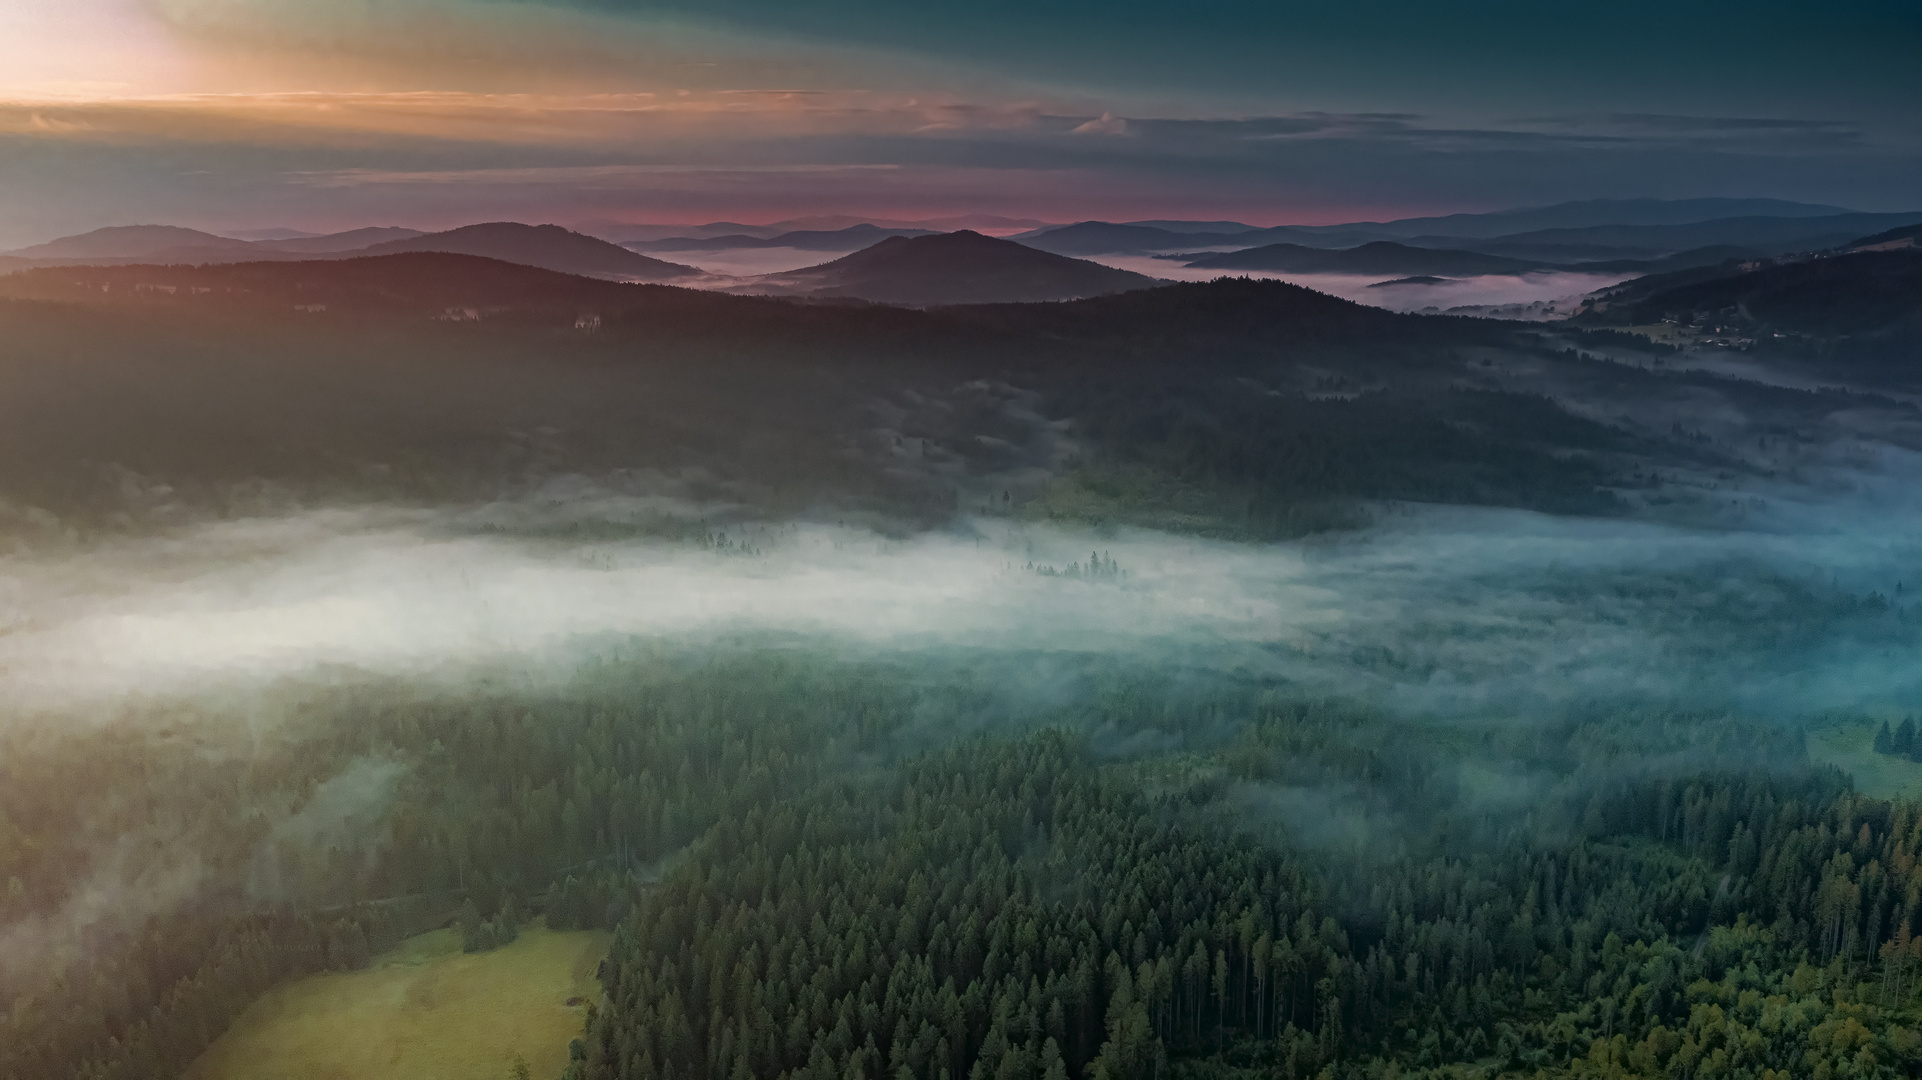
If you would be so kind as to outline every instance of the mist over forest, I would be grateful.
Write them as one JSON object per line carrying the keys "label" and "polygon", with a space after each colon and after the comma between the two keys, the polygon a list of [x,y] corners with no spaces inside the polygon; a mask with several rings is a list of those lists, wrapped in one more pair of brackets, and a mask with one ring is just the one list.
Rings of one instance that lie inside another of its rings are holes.
{"label": "mist over forest", "polygon": [[[1917,1007],[1922,668],[1922,460],[1913,251],[1866,248],[1601,279],[1568,309],[1512,320],[1389,311],[1283,281],[1220,277],[1058,302],[893,306],[844,295],[749,296],[590,277],[434,249],[320,260],[31,266],[0,280],[0,1073],[34,1079],[237,1075],[320,1066],[291,1032],[351,1021],[367,1047],[452,1047],[500,1076],[942,1080],[1199,1077],[1906,1076],[1922,1063]],[[1059,267],[970,232],[939,248],[894,236],[877,260],[966,251],[992,286]],[[384,986],[520,988],[507,1012],[370,1008]],[[549,946],[581,959],[554,997],[520,966]]]}

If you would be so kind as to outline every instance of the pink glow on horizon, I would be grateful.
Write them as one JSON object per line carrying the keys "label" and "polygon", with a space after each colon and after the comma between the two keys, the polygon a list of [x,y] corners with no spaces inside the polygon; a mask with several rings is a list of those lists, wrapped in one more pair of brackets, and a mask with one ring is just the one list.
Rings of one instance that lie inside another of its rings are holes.
{"label": "pink glow on horizon", "polygon": [[1090,220],[1121,222],[1152,220],[1187,221],[1233,221],[1256,227],[1337,225],[1506,209],[1502,206],[1322,206],[1280,209],[1271,204],[1241,206],[1160,204],[1139,202],[1109,203],[1096,195],[1084,201],[1051,200],[1028,205],[938,203],[906,206],[897,204],[852,208],[846,205],[801,203],[736,209],[601,212],[576,218],[603,227],[662,225],[700,226],[723,221],[761,228],[813,218],[853,218],[873,222],[921,223],[980,215],[1062,224]]}

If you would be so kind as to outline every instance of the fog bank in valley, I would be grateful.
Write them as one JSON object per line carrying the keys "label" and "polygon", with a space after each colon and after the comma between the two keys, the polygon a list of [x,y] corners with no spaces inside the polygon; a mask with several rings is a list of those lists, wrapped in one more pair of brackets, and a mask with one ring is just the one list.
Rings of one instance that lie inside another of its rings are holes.
{"label": "fog bank in valley", "polygon": [[[1562,316],[1574,310],[1583,296],[1636,275],[1619,273],[1598,274],[1563,271],[1486,275],[1443,279],[1440,283],[1387,285],[1386,280],[1401,280],[1393,275],[1306,274],[1265,271],[1234,271],[1184,266],[1182,262],[1145,255],[1100,255],[1089,257],[1091,261],[1172,281],[1208,281],[1224,276],[1280,280],[1362,304],[1404,312],[1481,307],[1503,307],[1552,304]],[[1501,317],[1514,318],[1526,316],[1505,310]]]}
{"label": "fog bank in valley", "polygon": [[[0,734],[29,764],[70,735],[91,754],[109,746],[248,795],[237,856],[208,869],[210,841],[228,817],[149,812],[106,794],[75,809],[100,840],[76,889],[56,906],[0,929],[0,957],[27,971],[214,891],[238,904],[319,906],[353,899],[326,867],[373,865],[392,842],[387,812],[426,781],[433,753],[374,744],[342,746],[310,777],[291,765],[365,702],[443,700],[463,724],[498,725],[502,702],[557,699],[601,657],[714,655],[720,667],[687,675],[725,697],[729,662],[766,676],[768,651],[886,669],[869,684],[891,707],[889,745],[908,752],[994,725],[1084,724],[1104,761],[1139,760],[1145,785],[1215,785],[1236,827],[1269,832],[1359,866],[1420,847],[1519,828],[1561,837],[1592,788],[1663,761],[1696,770],[1755,747],[1771,766],[1794,759],[1802,723],[1828,714],[1895,715],[1922,698],[1914,569],[1922,564],[1922,464],[1909,454],[1854,449],[1845,464],[1753,492],[1741,525],[1707,530],[1626,517],[1602,519],[1459,507],[1377,505],[1367,526],[1297,542],[1245,545],[1132,529],[1101,533],[1004,518],[962,518],[943,530],[896,537],[831,522],[739,523],[736,508],[606,494],[587,481],[555,486],[547,497],[466,509],[337,508],[192,526],[80,548],[18,547],[0,562]],[[1309,742],[1276,757],[1265,779],[1228,779],[1184,755],[1225,746],[1278,716],[1295,715]],[[1288,713],[1309,700],[1340,701],[1322,714]]]}
{"label": "fog bank in valley", "polygon": [[821,522],[700,528],[687,539],[620,538],[621,521],[602,520],[591,541],[533,527],[545,520],[610,514],[592,499],[454,511],[338,509],[200,526],[68,553],[19,552],[0,561],[0,685],[15,719],[90,711],[123,698],[251,687],[324,668],[458,680],[478,671],[560,672],[621,638],[660,639],[682,645],[744,635],[811,642],[855,654],[1115,654],[1157,664],[1279,678],[1316,693],[1362,694],[1413,711],[1510,714],[1577,701],[1629,699],[1784,716],[1813,710],[1901,707],[1922,685],[1910,666],[1907,603],[1922,533],[1922,508],[1901,494],[1915,462],[1894,456],[1829,491],[1785,491],[1746,516],[1746,527],[1715,530],[1482,509],[1386,506],[1362,530],[1274,546],[1222,543],[1131,529],[1103,535],[1002,519],[974,519],[905,540]]}

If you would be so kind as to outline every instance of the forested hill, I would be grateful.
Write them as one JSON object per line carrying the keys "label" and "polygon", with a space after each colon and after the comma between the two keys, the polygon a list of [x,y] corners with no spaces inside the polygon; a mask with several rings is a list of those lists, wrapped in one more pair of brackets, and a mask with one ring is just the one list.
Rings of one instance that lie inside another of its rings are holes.
{"label": "forested hill", "polygon": [[245,263],[201,266],[124,266],[41,269],[0,277],[0,297],[77,302],[185,313],[331,316],[294,323],[305,326],[369,317],[457,321],[494,320],[568,330],[582,313],[601,317],[604,325],[624,320],[635,334],[677,333],[729,338],[750,335],[789,340],[823,338],[857,356],[871,344],[904,340],[922,347],[962,336],[961,344],[987,344],[982,335],[1068,335],[1077,339],[1135,338],[1153,327],[1160,340],[1224,339],[1250,333],[1309,338],[1352,334],[1424,336],[1437,341],[1460,337],[1455,321],[1396,315],[1281,282],[1226,279],[1212,283],[1175,285],[1061,303],[950,307],[917,312],[854,300],[808,303],[761,297],[729,295],[664,285],[614,283],[467,255],[425,252],[330,261]]}
{"label": "forested hill", "polygon": [[[0,496],[81,527],[147,517],[101,462],[170,489],[167,506],[234,507],[256,498],[262,481],[297,498],[495,499],[561,472],[600,476],[617,469],[699,470],[718,479],[712,495],[779,514],[807,504],[928,525],[992,492],[1004,510],[1049,518],[1160,524],[1222,535],[1289,536],[1348,520],[1347,505],[1364,498],[1412,498],[1607,512],[1612,463],[1599,457],[1637,444],[1562,411],[1535,387],[1505,387],[1470,350],[1562,357],[1502,323],[1389,314],[1282,283],[1222,280],[1067,303],[910,310],[869,304],[808,303],[590,280],[464,256],[421,253],[371,259],[185,267],[62,268],[0,278],[0,290],[23,299],[0,307],[0,367],[9,379]],[[1081,432],[1081,450],[1069,456],[1056,420]],[[527,432],[549,431],[530,454]]]}
{"label": "forested hill", "polygon": [[1057,301],[1144,289],[1160,283],[1149,276],[1034,249],[1015,242],[964,231],[926,236],[895,236],[828,263],[757,278],[755,289],[821,297],[852,297],[893,304],[924,306],[976,303]]}
{"label": "forested hill", "polygon": [[1788,333],[1825,337],[1839,335],[1922,334],[1922,251],[1900,249],[1881,251],[1861,251],[1821,258],[1746,267],[1737,272],[1662,275],[1630,282],[1601,294],[1585,317],[1590,322],[1623,325],[1652,323],[1664,318],[1686,320],[1703,315],[1723,315],[1755,333]]}
{"label": "forested hill", "polygon": [[[58,268],[0,277],[0,366],[10,390],[0,402],[0,497],[84,532],[186,512],[234,512],[272,491],[275,499],[494,499],[559,475],[646,469],[714,478],[696,493],[774,515],[808,507],[916,529],[977,509],[1100,526],[1136,524],[1231,537],[1274,539],[1355,522],[1359,504],[1386,499],[1513,506],[1572,513],[1726,514],[1725,485],[1772,476],[1897,404],[1786,390],[1738,377],[1663,373],[1664,349],[1639,336],[1385,312],[1279,282],[1220,279],[1067,302],[912,310],[858,302],[804,302],[605,282],[454,254],[421,253],[362,259],[182,267]],[[1702,402],[1682,425],[1671,408],[1680,378]],[[1903,428],[1894,414],[1873,421],[1885,432]],[[165,500],[125,494],[166,488]]]}

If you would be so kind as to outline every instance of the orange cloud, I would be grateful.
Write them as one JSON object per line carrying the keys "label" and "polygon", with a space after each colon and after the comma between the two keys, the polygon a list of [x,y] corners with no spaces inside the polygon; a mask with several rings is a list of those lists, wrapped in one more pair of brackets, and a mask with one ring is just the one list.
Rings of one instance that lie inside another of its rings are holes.
{"label": "orange cloud", "polygon": [[169,140],[322,145],[390,138],[427,138],[528,146],[561,146],[614,149],[648,145],[662,139],[719,140],[770,135],[851,134],[907,134],[936,131],[1013,130],[1031,127],[1050,110],[1032,101],[990,105],[861,91],[731,91],[720,92],[539,94],[503,94],[448,91],[195,94],[108,97],[95,100],[0,100],[0,133],[113,141]]}

